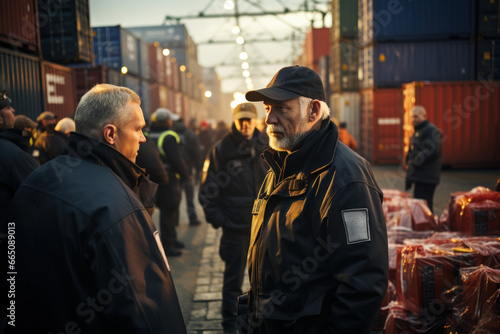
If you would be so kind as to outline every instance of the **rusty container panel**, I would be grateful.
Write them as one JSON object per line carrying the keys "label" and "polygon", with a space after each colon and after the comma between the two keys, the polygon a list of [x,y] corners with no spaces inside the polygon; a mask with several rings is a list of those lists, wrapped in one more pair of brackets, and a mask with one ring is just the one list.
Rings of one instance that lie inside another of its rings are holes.
{"label": "rusty container panel", "polygon": [[404,154],[408,151],[409,140],[414,131],[410,117],[410,112],[414,105],[422,105],[426,110],[429,121],[438,127],[443,132],[442,151],[442,166],[475,167],[500,166],[500,82],[472,81],[466,82],[439,82],[427,83],[413,82],[403,86],[404,98]]}
{"label": "rusty container panel", "polygon": [[369,89],[361,91],[360,154],[374,164],[396,164],[401,162],[402,156],[402,128],[403,106],[403,99],[402,90],[398,88],[389,88],[385,89]]}
{"label": "rusty container panel", "polygon": [[161,48],[152,44],[148,45],[149,57],[149,76],[151,81],[162,84],[166,84],[166,66],[165,57],[162,52]]}
{"label": "rusty container panel", "polygon": [[40,52],[40,36],[37,4],[37,0],[2,0],[0,3],[0,45],[13,50],[30,53],[38,56]]}
{"label": "rusty container panel", "polygon": [[0,89],[6,90],[8,95],[12,100],[12,107],[16,110],[16,114],[22,114],[34,120],[42,112],[44,108],[42,96],[43,96],[40,69],[40,63],[38,58],[10,50],[6,49],[0,48],[0,74],[2,87]]}
{"label": "rusty container panel", "polygon": [[73,69],[46,61],[42,61],[42,80],[44,96],[45,109],[53,112],[57,115],[59,119],[73,115],[76,108],[76,100],[75,96],[76,88],[75,74]]}
{"label": "rusty container panel", "polygon": [[75,68],[76,84],[76,100],[79,101],[81,97],[93,87],[97,84],[107,83],[119,86],[124,86],[124,75],[117,71],[106,67],[102,65],[92,67],[83,67]]}

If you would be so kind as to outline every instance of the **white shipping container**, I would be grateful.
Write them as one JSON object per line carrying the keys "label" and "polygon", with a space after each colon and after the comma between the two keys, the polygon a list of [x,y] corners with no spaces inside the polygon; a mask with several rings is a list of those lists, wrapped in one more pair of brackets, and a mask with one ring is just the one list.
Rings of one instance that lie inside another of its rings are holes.
{"label": "white shipping container", "polygon": [[360,92],[344,92],[333,94],[331,98],[331,106],[332,116],[336,117],[340,122],[346,122],[346,127],[348,131],[354,138],[360,144],[360,115],[361,111],[360,100]]}

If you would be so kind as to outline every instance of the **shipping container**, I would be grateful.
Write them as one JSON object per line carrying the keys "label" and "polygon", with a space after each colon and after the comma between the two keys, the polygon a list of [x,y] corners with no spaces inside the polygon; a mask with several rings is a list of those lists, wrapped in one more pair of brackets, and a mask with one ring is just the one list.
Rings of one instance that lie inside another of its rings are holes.
{"label": "shipping container", "polygon": [[345,92],[341,93],[336,93],[332,95],[331,106],[332,116],[336,117],[340,122],[346,122],[346,128],[348,131],[354,138],[358,144],[358,146],[361,141],[360,132],[361,120],[360,116],[361,112],[360,99],[360,92]]}
{"label": "shipping container", "polygon": [[476,71],[478,80],[487,80],[491,81],[496,80],[500,80],[500,38],[495,40],[482,40],[478,42],[477,47],[477,69]]}
{"label": "shipping container", "polygon": [[93,33],[90,23],[89,14],[89,0],[64,1],[38,0],[38,14],[40,25],[40,37],[43,57],[47,60],[65,64],[78,62],[91,63],[93,55],[92,51]]}
{"label": "shipping container", "polygon": [[166,56],[163,55],[161,48],[152,44],[148,44],[149,60],[149,77],[151,82],[155,83],[166,84],[166,64],[165,60]]}
{"label": "shipping container", "polygon": [[157,84],[151,84],[150,87],[150,109],[151,113],[152,113],[161,107],[166,108],[168,108],[168,90],[166,86]]}
{"label": "shipping container", "polygon": [[422,105],[426,110],[428,120],[441,130],[443,134],[442,147],[442,165],[447,166],[473,167],[492,166],[500,166],[500,104],[500,82],[474,81],[467,82],[410,83],[403,86],[404,96],[404,155],[408,150],[409,140],[414,131],[410,117],[410,112],[414,105]]}
{"label": "shipping container", "polygon": [[102,65],[91,67],[81,67],[75,68],[76,75],[76,99],[78,103],[79,99],[94,86],[97,84],[107,83],[119,86],[124,86],[124,75],[117,71],[106,67]]}
{"label": "shipping container", "polygon": [[141,79],[140,83],[138,95],[140,96],[141,102],[141,108],[143,112],[144,116],[146,120],[149,119],[151,114],[154,110],[151,109],[151,86],[148,81],[142,80]]}
{"label": "shipping container", "polygon": [[150,79],[151,72],[150,68],[149,55],[149,45],[146,43],[139,39],[138,38],[139,68],[139,77],[144,80],[146,80]]}
{"label": "shipping container", "polygon": [[76,89],[75,78],[75,74],[73,69],[46,61],[42,61],[42,81],[44,94],[45,110],[51,111],[57,115],[59,119],[73,115],[76,108],[76,100],[75,95]]}
{"label": "shipping container", "polygon": [[375,88],[371,89],[361,90],[361,114],[360,141],[359,143],[361,155],[374,164],[397,164],[402,162],[402,154],[403,132],[402,128],[403,110],[403,94],[401,88],[390,88],[382,89]]}
{"label": "shipping container", "polygon": [[338,42],[345,39],[353,39],[357,38],[358,32],[358,1],[348,0],[332,0],[332,42]]}
{"label": "shipping container", "polygon": [[187,66],[187,70],[192,72],[194,76],[199,77],[200,75],[198,67],[197,46],[189,34],[184,24],[178,24],[176,25],[146,26],[138,27],[129,27],[128,29],[147,43],[153,43],[157,42],[161,48],[168,48],[170,51],[170,56],[176,59],[178,66],[183,65]]}
{"label": "shipping container", "polygon": [[2,0],[0,3],[0,46],[16,51],[25,52],[38,56],[40,53],[40,37],[37,4],[37,0]]}
{"label": "shipping container", "polygon": [[331,77],[330,68],[330,57],[329,55],[325,55],[319,59],[319,69],[318,67],[319,72],[318,73],[322,81],[325,93],[326,101],[328,105],[329,105],[331,93],[330,84]]}
{"label": "shipping container", "polygon": [[311,28],[307,34],[306,34],[304,43],[302,47],[302,56],[301,65],[306,66],[312,69],[317,72],[319,72],[319,62],[320,58],[326,55],[330,55],[330,33],[328,28]]}
{"label": "shipping container", "polygon": [[378,0],[358,0],[358,7],[359,18],[358,22],[360,45],[367,46],[373,42],[436,40],[446,40],[456,38],[463,38],[467,39],[475,35],[475,0],[421,0],[417,1],[407,0],[394,1]]}
{"label": "shipping container", "polygon": [[119,26],[113,26],[109,27],[101,27],[93,28],[94,32],[94,46],[95,65],[103,65],[122,72],[122,67],[127,67],[127,72],[135,75],[139,75],[139,61],[138,38],[127,30]]}
{"label": "shipping container", "polygon": [[399,87],[404,83],[415,81],[459,81],[474,80],[474,58],[475,50],[474,43],[470,41],[431,41],[427,42],[391,43],[381,43],[361,49],[359,56],[360,66],[359,71],[360,88],[382,87]]}
{"label": "shipping container", "polygon": [[481,37],[485,37],[496,38],[500,37],[500,22],[499,18],[500,14],[500,0],[478,0],[478,12],[477,16],[478,34]]}
{"label": "shipping container", "polygon": [[6,91],[8,96],[12,99],[12,107],[16,110],[16,114],[22,114],[27,116],[34,120],[40,113],[44,111],[42,84],[39,59],[36,57],[23,54],[6,49],[0,48],[0,89],[4,92]]}
{"label": "shipping container", "polygon": [[357,91],[359,88],[358,72],[359,50],[355,41],[344,40],[344,41],[331,43],[331,71],[333,75],[331,86],[332,88],[332,92],[353,91]]}

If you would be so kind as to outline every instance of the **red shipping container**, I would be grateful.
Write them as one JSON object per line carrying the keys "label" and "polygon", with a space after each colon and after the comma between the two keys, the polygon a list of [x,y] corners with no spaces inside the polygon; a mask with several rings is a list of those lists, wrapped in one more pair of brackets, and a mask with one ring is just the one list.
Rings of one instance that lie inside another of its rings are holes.
{"label": "red shipping container", "polygon": [[442,165],[447,166],[464,166],[469,167],[500,166],[500,108],[500,82],[471,81],[469,82],[415,82],[403,85],[404,99],[404,156],[408,151],[409,141],[414,131],[411,121],[410,112],[414,105],[422,105],[426,110],[429,121],[438,127],[443,132],[442,149]]}
{"label": "red shipping container", "polygon": [[79,101],[81,97],[93,87],[97,84],[107,83],[120,86],[124,86],[124,75],[117,71],[106,67],[107,66],[100,65],[93,67],[83,67],[75,68],[76,76],[76,100]]}
{"label": "red shipping container", "polygon": [[40,38],[37,0],[2,0],[0,3],[0,44],[13,50],[27,52],[32,54],[39,55],[40,51]]}
{"label": "red shipping container", "polygon": [[320,74],[319,63],[320,58],[326,55],[330,55],[330,28],[313,28],[305,35],[305,41],[303,47],[301,65],[309,67]]}
{"label": "red shipping container", "polygon": [[45,109],[54,113],[58,116],[59,119],[73,115],[76,108],[76,102],[75,95],[76,89],[75,74],[73,69],[67,67],[44,61],[42,64],[42,80],[44,96]]}
{"label": "red shipping container", "polygon": [[166,84],[166,77],[167,73],[166,68],[166,58],[163,54],[163,50],[159,47],[152,44],[148,45],[149,57],[149,77],[152,82],[156,82],[162,84]]}
{"label": "red shipping container", "polygon": [[361,91],[361,121],[360,142],[361,155],[374,164],[396,164],[401,162],[402,142],[402,133],[403,97],[401,89],[397,88],[381,89],[374,88]]}
{"label": "red shipping container", "polygon": [[164,108],[168,108],[168,89],[163,85],[156,84],[152,84],[151,86],[150,84],[150,104],[151,112],[155,112],[158,108],[162,107]]}

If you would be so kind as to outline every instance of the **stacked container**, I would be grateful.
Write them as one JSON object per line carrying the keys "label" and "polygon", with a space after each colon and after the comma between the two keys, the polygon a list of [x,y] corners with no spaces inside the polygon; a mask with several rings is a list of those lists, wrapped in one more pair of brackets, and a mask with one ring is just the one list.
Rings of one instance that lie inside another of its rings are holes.
{"label": "stacked container", "polygon": [[2,0],[0,3],[0,46],[17,52],[26,53],[39,56],[40,50],[40,37],[38,19],[37,0]]}
{"label": "stacked container", "polygon": [[[450,0],[434,1],[430,0],[389,2],[380,0],[358,0],[359,56],[359,75],[362,103],[361,118],[364,122],[362,134],[372,133],[363,137],[360,144],[362,156],[375,163],[400,163],[402,158],[402,130],[396,131],[403,123],[403,115],[401,86],[405,83],[416,81],[460,81],[473,80],[475,76],[475,46],[473,39],[475,32],[476,2],[469,0]],[[381,110],[376,104],[380,102],[387,107]],[[390,140],[377,134],[394,136]],[[390,101],[400,101],[399,104],[387,103]]]}
{"label": "stacked container", "polygon": [[477,25],[478,29],[477,34],[477,61],[476,65],[477,75],[477,80],[500,80],[500,1],[498,0],[477,0],[478,4],[477,19]]}
{"label": "stacked container", "polygon": [[357,29],[358,13],[358,6],[357,1],[343,0],[334,0],[332,3],[332,16],[333,20],[330,39],[331,39],[330,50],[330,75],[328,79],[329,84],[332,94],[329,98],[332,115],[337,118],[340,122],[345,122],[347,129],[358,143],[360,142],[360,98],[358,80],[358,33]]}

